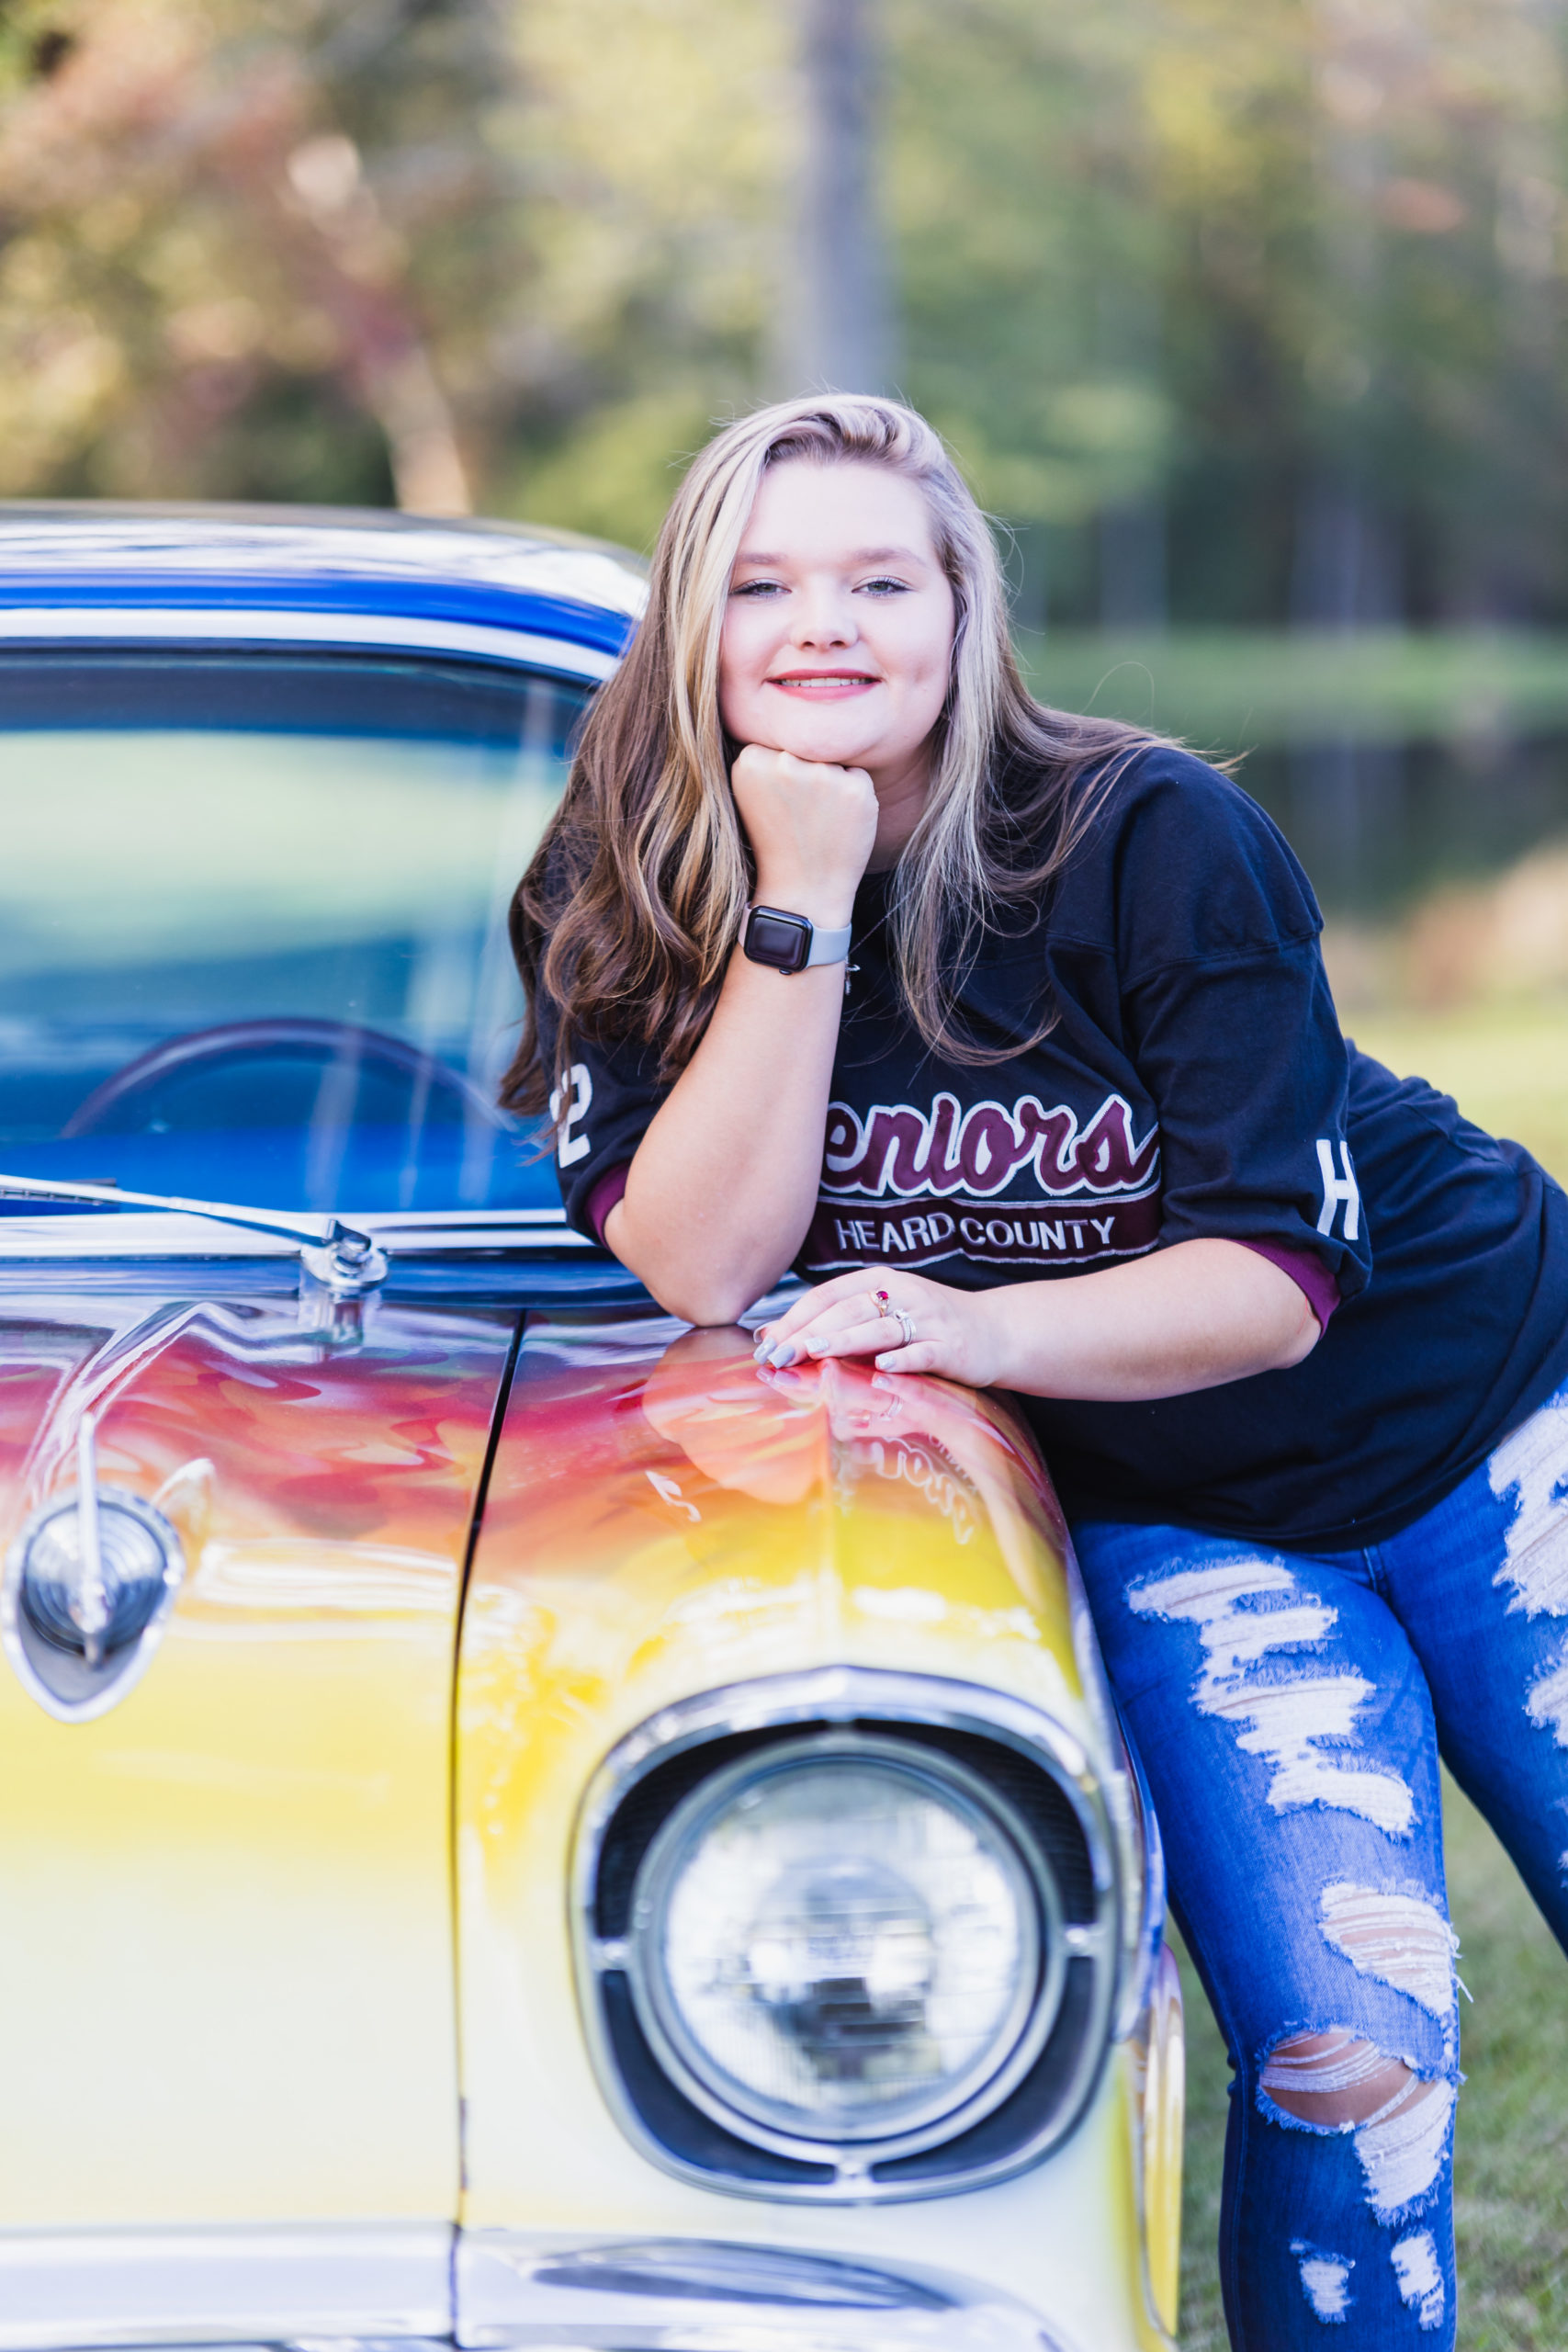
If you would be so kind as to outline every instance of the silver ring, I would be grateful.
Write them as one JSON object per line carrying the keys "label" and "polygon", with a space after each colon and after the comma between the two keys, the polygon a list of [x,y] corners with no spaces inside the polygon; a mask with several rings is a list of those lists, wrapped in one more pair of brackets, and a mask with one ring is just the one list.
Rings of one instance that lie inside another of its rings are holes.
{"label": "silver ring", "polygon": [[915,1325],[913,1317],[904,1309],[895,1308],[891,1311],[900,1327],[902,1335],[902,1345],[907,1348],[913,1343],[915,1339]]}

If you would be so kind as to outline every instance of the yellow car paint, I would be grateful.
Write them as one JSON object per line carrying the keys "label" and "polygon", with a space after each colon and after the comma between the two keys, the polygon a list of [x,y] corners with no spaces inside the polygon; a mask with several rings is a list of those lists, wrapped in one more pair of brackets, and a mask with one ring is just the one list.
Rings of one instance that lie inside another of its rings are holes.
{"label": "yellow car paint", "polygon": [[[945,1384],[844,1363],[761,1374],[740,1333],[671,1331],[655,1317],[615,1328],[586,1315],[529,1327],[499,1442],[466,1608],[460,1653],[457,1801],[468,2228],[482,2231],[621,2231],[774,2243],[965,2268],[1064,2318],[1098,2352],[1168,2340],[1148,2305],[1140,2192],[1143,2062],[1120,2046],[1077,2132],[1044,2164],[1011,2181],[919,2203],[829,2209],[739,2198],[669,2177],[625,2138],[595,2083],[576,2002],[565,1894],[582,1792],[609,1748],[667,1705],[719,1687],[836,1664],[945,1678],[1026,1699],[1081,1743],[1103,1780],[1122,1769],[1055,1503],[1027,1434],[1001,1405]],[[1169,2207],[1168,2151],[1143,2166]]]}
{"label": "yellow car paint", "polygon": [[451,1665],[468,1532],[515,1317],[370,1307],[361,1330],[335,1340],[303,1326],[293,1296],[217,1305],[55,1295],[10,1306],[0,1333],[0,1506],[9,1544],[29,1510],[72,1487],[81,1413],[97,1414],[100,1481],[158,1501],[182,1535],[188,1568],[152,1671],[96,1722],[56,1722],[0,1667],[0,2010],[11,2020],[0,2134],[0,2221],[5,2228],[453,2216],[458,2165],[448,1817]]}

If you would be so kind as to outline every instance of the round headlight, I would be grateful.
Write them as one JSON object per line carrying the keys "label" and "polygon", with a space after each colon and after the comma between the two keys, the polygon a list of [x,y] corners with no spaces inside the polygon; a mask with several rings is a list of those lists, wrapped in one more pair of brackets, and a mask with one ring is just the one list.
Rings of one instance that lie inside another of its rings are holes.
{"label": "round headlight", "polygon": [[1039,1887],[1003,1809],[967,1770],[890,1743],[836,1737],[749,1758],[705,1781],[675,1809],[646,1853],[634,1894],[630,1976],[641,2024],[667,2067],[703,2098],[777,2132],[816,2140],[888,2139],[950,2116],[998,2075],[1036,2021],[1047,1932]]}

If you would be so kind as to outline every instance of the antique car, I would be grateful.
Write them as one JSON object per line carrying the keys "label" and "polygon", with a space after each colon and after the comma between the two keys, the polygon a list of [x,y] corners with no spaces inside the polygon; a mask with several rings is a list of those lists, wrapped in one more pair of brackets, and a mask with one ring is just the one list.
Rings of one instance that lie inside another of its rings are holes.
{"label": "antique car", "polygon": [[1006,1404],[930,1379],[876,1380],[858,1366],[759,1374],[745,1333],[685,1329],[564,1222],[550,1148],[494,1107],[521,1003],[504,932],[508,898],[559,788],[575,721],[635,628],[643,585],[630,559],[546,534],[370,516],[60,507],[0,510],[0,1444],[6,1553],[1,1609],[0,2347],[430,2343],[737,2352],[1131,2352],[1173,2341],[1180,2175],[1181,2022],[1153,1821],[1108,1699],[1064,1526],[1032,1442]]}

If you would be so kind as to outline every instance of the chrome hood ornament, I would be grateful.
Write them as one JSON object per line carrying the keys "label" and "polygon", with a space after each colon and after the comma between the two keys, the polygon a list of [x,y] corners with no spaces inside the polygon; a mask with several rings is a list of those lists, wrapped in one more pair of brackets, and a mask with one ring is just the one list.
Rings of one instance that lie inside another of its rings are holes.
{"label": "chrome hood ornament", "polygon": [[77,1569],[74,1597],[68,1604],[68,1614],[81,1632],[85,1660],[94,1669],[102,1663],[104,1635],[114,1617],[104,1566],[96,1475],[95,1417],[84,1414],[78,1433]]}
{"label": "chrome hood ornament", "polygon": [[362,1297],[384,1282],[389,1266],[386,1252],[369,1237],[332,1216],[299,1216],[193,1198],[149,1194],[98,1183],[0,1174],[0,1194],[116,1207],[132,1207],[197,1216],[296,1242],[306,1272],[336,1298]]}
{"label": "chrome hood ornament", "polygon": [[18,1677],[38,1702],[60,1720],[89,1720],[104,1713],[128,1692],[145,1669],[186,1567],[183,1550],[175,1530],[159,1510],[134,1495],[99,1487],[94,1415],[83,1414],[77,1437],[77,1487],[31,1513],[11,1550],[0,1595],[0,1638]]}

